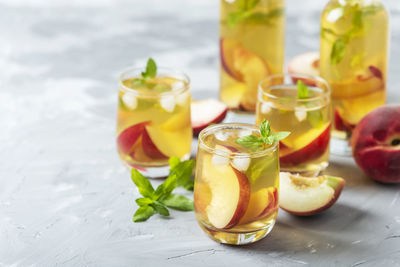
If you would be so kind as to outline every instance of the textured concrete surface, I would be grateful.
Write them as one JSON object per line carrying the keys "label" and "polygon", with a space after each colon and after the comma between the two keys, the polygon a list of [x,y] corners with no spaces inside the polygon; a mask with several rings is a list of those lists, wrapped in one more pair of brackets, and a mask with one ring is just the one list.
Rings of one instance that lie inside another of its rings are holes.
{"label": "textured concrete surface", "polygon": [[[115,147],[116,83],[118,73],[129,65],[143,66],[148,56],[153,56],[160,64],[183,70],[191,77],[194,97],[216,96],[218,88],[218,1],[149,0],[145,1],[11,0],[0,0],[0,266],[274,266],[400,266],[400,187],[377,184],[366,177],[355,165],[351,158],[333,157],[328,172],[346,177],[347,185],[338,203],[326,213],[310,218],[297,218],[280,211],[277,225],[268,237],[256,244],[240,247],[219,245],[207,238],[197,225],[193,213],[172,212],[170,220],[155,216],[145,223],[133,224],[131,220],[136,206],[134,199],[139,196],[129,176],[129,172],[119,161]],[[319,15],[325,1],[309,0],[305,1],[287,0],[288,12],[286,59],[296,54],[318,48]],[[400,104],[400,64],[400,4],[397,0],[384,1],[390,9],[392,32],[391,57],[388,102]]]}

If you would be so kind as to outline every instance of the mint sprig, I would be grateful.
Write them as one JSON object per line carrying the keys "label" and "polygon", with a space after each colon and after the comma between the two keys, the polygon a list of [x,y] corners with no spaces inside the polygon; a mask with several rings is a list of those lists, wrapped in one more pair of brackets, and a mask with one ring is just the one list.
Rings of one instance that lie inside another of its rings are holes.
{"label": "mint sprig", "polygon": [[[322,111],[318,109],[316,110],[311,110],[307,111],[307,119],[310,124],[315,128],[319,128],[323,123],[323,116],[321,112]],[[297,94],[299,99],[305,99],[309,97],[309,91],[308,87],[303,81],[299,80],[297,82]]]}
{"label": "mint sprig", "polygon": [[328,40],[327,36],[332,35],[335,39],[334,43],[333,41],[330,57],[330,61],[332,65],[339,64],[343,59],[346,53],[347,45],[353,38],[358,36],[362,33],[364,29],[364,25],[363,21],[365,16],[373,15],[384,9],[381,5],[362,7],[358,3],[345,10],[348,12],[344,12],[343,16],[347,16],[352,14],[352,20],[351,27],[348,31],[343,34],[339,34],[332,30],[328,28],[321,28],[321,37]]}
{"label": "mint sprig", "polygon": [[270,145],[287,137],[290,133],[291,132],[284,132],[286,131],[274,133],[271,130],[270,124],[268,120],[265,120],[261,123],[260,128],[260,136],[250,135],[246,135],[248,136],[241,137],[235,140],[236,143],[241,145],[251,150],[251,151],[255,151],[263,148],[265,144],[266,144]]}
{"label": "mint sprig", "polygon": [[260,1],[261,0],[238,0],[238,10],[233,12],[229,13],[227,19],[227,23],[229,27],[233,27],[240,22],[245,21],[249,23],[260,24],[271,24],[271,20],[280,16],[284,13],[284,9],[278,8],[271,11],[267,13],[258,12],[254,12],[255,8]]}
{"label": "mint sprig", "polygon": [[136,199],[136,202],[139,207],[136,211],[133,217],[133,222],[140,222],[145,221],[153,215],[157,213],[163,216],[169,216],[169,212],[168,208],[184,211],[193,211],[193,201],[182,195],[172,194],[174,189],[181,186],[189,190],[193,190],[193,181],[191,178],[194,166],[194,161],[192,160],[180,161],[180,159],[176,157],[172,157],[169,161],[171,166],[169,175],[166,180],[155,189],[153,187],[149,180],[145,177],[136,169],[132,169],[131,174],[132,180],[138,188],[139,192],[143,197]]}
{"label": "mint sprig", "polygon": [[162,92],[168,91],[169,87],[165,84],[159,83],[152,81],[151,80],[157,76],[157,65],[153,59],[149,58],[146,65],[145,71],[141,72],[141,77],[139,78],[134,78],[132,81],[132,85],[133,87],[142,86],[155,91]]}

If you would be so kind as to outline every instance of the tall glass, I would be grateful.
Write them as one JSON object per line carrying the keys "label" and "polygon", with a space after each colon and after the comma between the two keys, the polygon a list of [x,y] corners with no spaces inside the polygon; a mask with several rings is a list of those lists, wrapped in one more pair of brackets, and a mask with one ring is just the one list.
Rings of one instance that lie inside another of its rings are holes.
{"label": "tall glass", "polygon": [[386,93],[388,42],[388,15],[380,0],[331,0],[324,9],[321,19],[320,64],[320,72],[322,77],[328,81],[332,88],[332,98],[334,110],[334,125],[332,134],[334,138],[332,149],[335,154],[349,155],[351,151],[348,142],[354,127],[366,114],[385,103]]}
{"label": "tall glass", "polygon": [[257,86],[260,80],[266,76],[277,73],[282,73],[284,60],[285,10],[285,0],[220,0],[220,99],[227,104],[230,109],[237,110],[255,111],[257,96]]}
{"label": "tall glass", "polygon": [[148,177],[160,177],[168,175],[168,158],[174,156],[184,159],[189,158],[191,149],[192,133],[190,114],[190,82],[188,77],[180,72],[159,67],[157,76],[147,83],[151,84],[146,86],[135,84],[134,79],[140,77],[142,69],[130,69],[122,73],[119,79],[117,123],[117,147],[120,158],[127,166],[136,168]]}
{"label": "tall glass", "polygon": [[[295,74],[278,74],[267,77],[260,82],[256,115],[256,123],[259,124],[266,119],[270,122],[272,130],[276,132],[283,131],[291,131],[290,135],[280,142],[280,161],[281,169],[287,171],[294,173],[301,173],[304,175],[315,175],[328,166],[331,123],[330,88],[327,82],[321,78],[314,76]],[[303,98],[298,97],[297,81],[300,80],[308,85],[308,96]]]}
{"label": "tall glass", "polygon": [[194,198],[195,212],[199,225],[213,240],[222,243],[241,245],[254,242],[266,236],[272,229],[275,222],[278,210],[279,174],[279,162],[278,141],[272,145],[266,145],[258,151],[250,151],[235,142],[238,137],[252,134],[260,135],[259,128],[250,124],[220,124],[211,126],[202,131],[199,136],[199,140],[194,190]]}

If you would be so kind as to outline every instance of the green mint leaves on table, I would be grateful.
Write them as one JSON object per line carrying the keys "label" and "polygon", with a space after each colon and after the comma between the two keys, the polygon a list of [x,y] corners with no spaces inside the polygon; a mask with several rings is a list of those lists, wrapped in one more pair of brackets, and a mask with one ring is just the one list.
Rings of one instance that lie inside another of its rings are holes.
{"label": "green mint leaves on table", "polygon": [[249,23],[260,24],[271,24],[271,20],[280,16],[284,13],[284,9],[274,9],[267,13],[258,12],[254,12],[254,9],[261,0],[238,0],[238,4],[239,10],[234,12],[229,13],[227,19],[227,23],[229,27],[233,27],[237,24],[245,20]]}
{"label": "green mint leaves on table", "polygon": [[[318,109],[314,110],[311,110],[307,111],[307,119],[311,125],[315,128],[319,128],[323,123],[323,117],[321,111]],[[308,87],[303,81],[299,80],[297,82],[297,94],[299,99],[305,99],[309,97],[309,91]]]}
{"label": "green mint leaves on table", "polygon": [[352,26],[348,31],[343,34],[339,34],[328,28],[321,28],[321,36],[327,40],[327,35],[331,35],[336,38],[332,46],[330,57],[330,61],[332,65],[336,65],[342,61],[346,53],[346,46],[353,38],[358,36],[363,33],[364,27],[363,20],[365,16],[373,15],[382,10],[384,8],[381,6],[376,6],[360,7],[358,3],[346,9],[342,16],[347,16],[352,14]]}
{"label": "green mint leaves on table", "polygon": [[287,137],[290,133],[291,132],[280,132],[274,133],[271,131],[270,124],[268,121],[269,120],[265,120],[261,123],[260,128],[260,136],[250,135],[249,135],[236,139],[236,143],[248,148],[253,151],[259,150],[259,149],[263,148],[265,144],[271,145],[272,144]]}
{"label": "green mint leaves on table", "polygon": [[149,180],[138,171],[132,168],[131,175],[132,180],[138,188],[139,192],[143,197],[136,199],[136,202],[139,207],[133,217],[133,222],[138,222],[145,221],[154,214],[157,213],[163,216],[169,216],[169,212],[168,208],[184,211],[193,211],[193,201],[182,195],[172,194],[174,189],[181,186],[189,190],[193,190],[193,181],[191,178],[192,172],[194,168],[194,161],[192,160],[180,161],[180,159],[176,157],[172,157],[169,161],[170,165],[170,173],[166,180],[155,189],[153,187]]}

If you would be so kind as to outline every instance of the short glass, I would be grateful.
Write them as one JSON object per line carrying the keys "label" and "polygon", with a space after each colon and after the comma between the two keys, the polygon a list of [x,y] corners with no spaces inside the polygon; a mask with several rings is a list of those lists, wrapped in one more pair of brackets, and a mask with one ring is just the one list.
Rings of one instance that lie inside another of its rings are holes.
{"label": "short glass", "polygon": [[276,220],[278,209],[279,177],[279,161],[278,142],[271,145],[266,145],[258,151],[252,151],[234,142],[239,137],[252,134],[259,135],[259,127],[249,124],[220,124],[211,126],[201,131],[199,137],[194,192],[194,199],[195,213],[200,227],[214,240],[221,243],[240,245],[255,242],[266,236],[272,229]]}
{"label": "short glass", "polygon": [[[305,175],[316,175],[328,166],[331,123],[330,87],[328,83],[320,77],[297,74],[279,74],[266,77],[259,85],[258,99],[256,111],[256,123],[259,124],[266,119],[270,122],[272,130],[276,132],[283,131],[289,131],[292,133],[288,137],[280,141],[280,165],[282,170]],[[296,84],[299,79],[308,85],[308,96],[304,98],[299,99]]]}
{"label": "short glass", "polygon": [[117,147],[120,158],[127,166],[135,168],[148,177],[162,177],[168,175],[168,158],[174,156],[184,159],[189,158],[191,150],[192,134],[190,115],[190,80],[184,73],[164,68],[159,68],[157,76],[149,81],[151,88],[135,83],[135,78],[141,77],[141,69],[130,69],[122,73],[119,79],[117,123]]}

